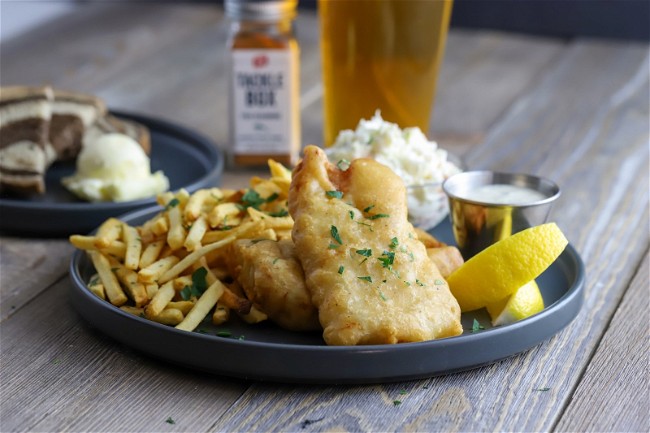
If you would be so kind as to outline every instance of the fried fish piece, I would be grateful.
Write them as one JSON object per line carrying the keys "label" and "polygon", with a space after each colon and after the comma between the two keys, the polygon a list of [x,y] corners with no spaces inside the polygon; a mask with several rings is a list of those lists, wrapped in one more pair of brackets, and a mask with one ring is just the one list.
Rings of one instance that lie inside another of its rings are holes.
{"label": "fried fish piece", "polygon": [[434,248],[427,248],[427,253],[430,260],[432,260],[437,267],[443,277],[446,278],[464,263],[464,260],[458,248],[453,246],[449,246],[442,244],[444,245]]}
{"label": "fried fish piece", "polygon": [[266,240],[238,240],[231,247],[227,263],[232,276],[238,281],[247,296],[259,310],[267,314],[269,319],[285,329],[297,331],[306,331],[322,329],[318,320],[318,313],[311,301],[311,297],[306,287],[303,271],[297,259],[293,242],[289,239],[280,241]]}
{"label": "fried fish piece", "polygon": [[405,188],[401,179],[387,167],[370,159],[354,160],[345,172],[329,163],[324,152],[315,146],[307,146],[303,161],[295,168],[289,195],[289,211],[295,222],[292,233],[298,258],[302,265],[313,303],[318,307],[320,322],[324,329],[323,337],[328,345],[382,344],[420,341],[462,334],[459,306],[434,263],[428,257],[424,244],[418,240],[412,225],[408,222]]}

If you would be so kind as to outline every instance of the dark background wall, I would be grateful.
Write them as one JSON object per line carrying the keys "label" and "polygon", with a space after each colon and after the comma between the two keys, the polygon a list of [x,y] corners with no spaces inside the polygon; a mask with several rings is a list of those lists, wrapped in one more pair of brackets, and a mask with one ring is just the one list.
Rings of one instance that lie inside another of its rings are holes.
{"label": "dark background wall", "polygon": [[[490,29],[565,38],[570,38],[582,36],[650,41],[650,0],[454,0],[451,26],[458,28],[467,28]],[[299,0],[300,8],[316,8],[317,0]]]}

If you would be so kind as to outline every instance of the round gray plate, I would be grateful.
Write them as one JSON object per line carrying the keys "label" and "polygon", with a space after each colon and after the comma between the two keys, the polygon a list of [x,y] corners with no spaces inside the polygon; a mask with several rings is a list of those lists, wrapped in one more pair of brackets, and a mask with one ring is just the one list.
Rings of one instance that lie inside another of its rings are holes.
{"label": "round gray plate", "polygon": [[[80,315],[96,328],[115,339],[147,354],[188,367],[216,374],[247,379],[283,382],[338,384],[392,382],[429,377],[477,367],[508,357],[529,349],[552,336],[569,324],[578,313],[583,301],[584,266],[575,249],[569,245],[556,262],[537,279],[547,308],[538,314],[510,325],[492,328],[485,310],[462,314],[464,333],[459,336],[417,343],[344,347],[326,346],[320,333],[301,333],[286,331],[270,323],[250,325],[237,321],[216,327],[210,323],[210,317],[194,332],[185,332],[128,314],[92,294],[85,285],[94,271],[86,255],[81,250],[74,253],[70,266],[72,303]],[[121,219],[133,225],[141,224],[155,214],[160,208],[151,208],[129,214]],[[446,242],[452,243],[450,226],[447,220],[432,230],[433,235]],[[474,318],[486,329],[472,332]]]}
{"label": "round gray plate", "polygon": [[[46,194],[24,198],[18,198],[6,195],[0,196],[0,231],[27,236],[63,236],[74,234],[88,233],[108,218],[120,215],[140,208],[149,207],[155,204],[155,198],[151,198],[119,203],[92,203],[80,200],[61,185],[60,178],[72,175],[75,170],[75,162],[54,163],[46,173]],[[138,121],[150,129],[152,146],[151,157],[151,165],[152,171],[162,170],[170,181],[170,190],[176,190],[182,188],[192,192],[198,189],[218,185],[223,171],[224,161],[215,144],[208,139],[185,128],[169,122],[139,115],[113,112],[117,116]]]}

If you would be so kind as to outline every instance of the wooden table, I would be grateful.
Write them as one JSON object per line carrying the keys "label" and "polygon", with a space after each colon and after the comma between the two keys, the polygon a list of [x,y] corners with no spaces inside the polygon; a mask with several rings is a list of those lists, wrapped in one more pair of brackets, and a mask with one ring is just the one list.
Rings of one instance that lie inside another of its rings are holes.
{"label": "wooden table", "polygon": [[[464,157],[468,167],[537,173],[559,182],[564,193],[551,214],[585,261],[587,278],[584,306],[575,321],[556,336],[524,353],[479,369],[417,381],[367,386],[312,386],[253,383],[199,373],[152,359],[97,332],[80,319],[69,303],[67,266],[73,249],[65,239],[18,238],[4,233],[1,239],[1,431],[596,431],[648,431],[648,246],[649,50],[646,44],[580,39],[568,41],[489,32],[453,30],[449,38],[430,135],[450,151]],[[227,105],[223,47],[226,28],[220,8],[207,5],[159,5],[113,3],[80,8],[76,13],[3,44],[1,52],[1,85],[47,82],[60,87],[96,93],[113,107],[164,117],[196,129],[221,145],[227,142]],[[322,114],[317,15],[302,11],[297,23],[302,49],[302,118],[304,143],[320,143]],[[226,172],[223,185],[244,186],[250,173]]]}

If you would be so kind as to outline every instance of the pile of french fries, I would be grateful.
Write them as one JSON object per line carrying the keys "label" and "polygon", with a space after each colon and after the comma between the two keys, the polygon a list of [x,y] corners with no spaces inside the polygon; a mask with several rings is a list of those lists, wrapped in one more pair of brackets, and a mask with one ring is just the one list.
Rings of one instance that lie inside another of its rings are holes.
{"label": "pile of french fries", "polygon": [[266,319],[266,315],[251,304],[239,286],[230,277],[224,258],[228,253],[228,246],[238,239],[269,239],[276,240],[290,238],[293,221],[288,214],[287,203],[291,172],[279,163],[269,160],[270,179],[252,178],[248,189],[232,190],[215,188],[199,190],[190,195],[185,190],[160,194],[156,199],[163,208],[159,213],[137,228],[115,218],[107,219],[98,229],[94,236],[72,235],[69,240],[75,247],[86,251],[96,271],[87,284],[92,293],[129,313],[184,330],[193,332],[211,312],[213,324],[219,325],[229,320],[232,310],[248,323],[257,323]]}

